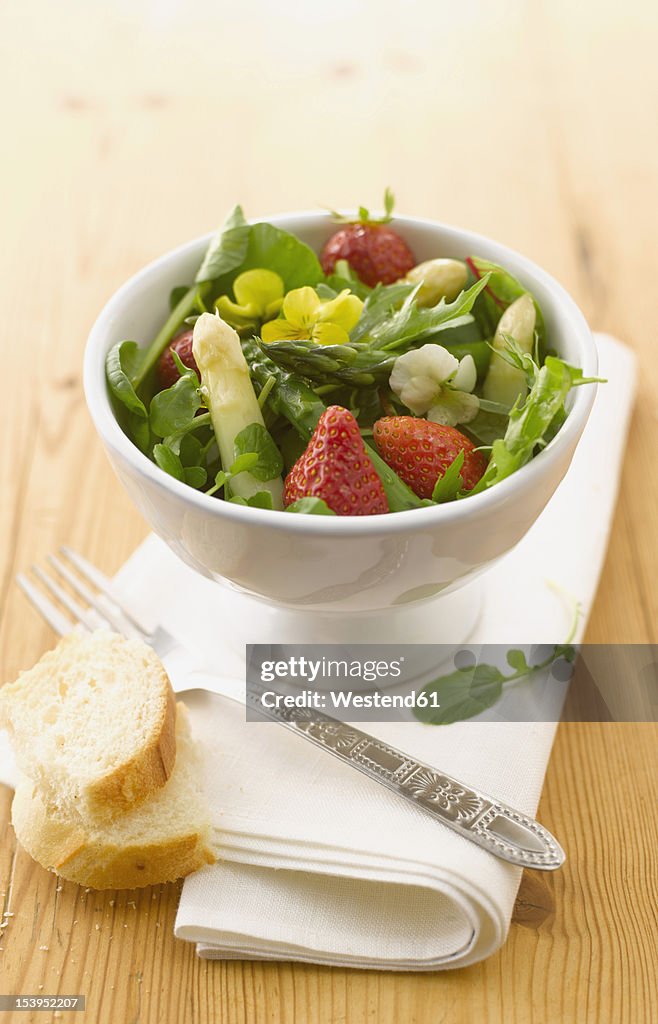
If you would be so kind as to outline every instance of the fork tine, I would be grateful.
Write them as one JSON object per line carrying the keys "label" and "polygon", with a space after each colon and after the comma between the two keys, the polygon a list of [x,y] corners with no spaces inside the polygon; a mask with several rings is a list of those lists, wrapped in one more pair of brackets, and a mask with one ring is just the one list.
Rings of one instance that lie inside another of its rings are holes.
{"label": "fork tine", "polygon": [[[111,580],[80,554],[67,546],[61,546],[59,550],[76,568],[82,576],[108,598],[125,619],[129,621],[142,638],[148,638],[149,634],[142,624],[119,600],[114,592]],[[101,606],[102,614],[106,615],[105,604]],[[75,585],[69,577],[65,576],[74,587]],[[62,566],[61,561],[57,565]],[[50,560],[54,561],[52,555]]]}
{"label": "fork tine", "polygon": [[146,635],[143,630],[137,628],[132,621],[114,601],[111,606],[102,597],[93,592],[65,565],[55,556],[49,555],[48,560],[56,570],[85,601],[102,616],[119,632],[131,636],[138,632],[140,638],[145,639]]}
{"label": "fork tine", "polygon": [[75,625],[47,598],[33,584],[24,574],[18,574],[16,580],[30,602],[39,613],[58,635],[63,636],[73,631]]}
{"label": "fork tine", "polygon": [[[97,629],[102,624],[95,612],[77,603],[60,585],[37,566],[33,565],[32,572],[71,614],[75,619],[91,631]],[[106,619],[105,625],[110,624]]]}

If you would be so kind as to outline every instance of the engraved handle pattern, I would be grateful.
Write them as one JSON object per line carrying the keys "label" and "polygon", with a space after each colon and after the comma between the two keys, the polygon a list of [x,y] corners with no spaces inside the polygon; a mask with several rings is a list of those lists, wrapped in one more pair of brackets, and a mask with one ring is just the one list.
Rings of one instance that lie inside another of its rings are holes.
{"label": "engraved handle pattern", "polygon": [[565,854],[551,833],[535,820],[384,743],[362,731],[315,710],[292,708],[264,708],[260,701],[260,695],[252,690],[247,692],[247,701],[258,713],[287,727],[415,805],[461,835],[502,859],[518,866],[543,870],[555,870],[564,864]]}

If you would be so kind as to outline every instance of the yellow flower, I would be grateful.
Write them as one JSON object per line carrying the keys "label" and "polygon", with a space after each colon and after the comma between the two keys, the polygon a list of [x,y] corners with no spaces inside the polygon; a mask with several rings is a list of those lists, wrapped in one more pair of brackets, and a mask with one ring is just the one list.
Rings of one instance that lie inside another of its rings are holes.
{"label": "yellow flower", "polygon": [[282,305],[284,293],[284,283],[279,274],[267,269],[254,269],[243,272],[233,282],[233,290],[236,301],[232,301],[226,294],[216,299],[215,306],[222,319],[235,327],[254,326],[260,321],[267,321],[277,316]]}
{"label": "yellow flower", "polygon": [[306,286],[292,291],[285,296],[282,307],[283,317],[264,324],[261,335],[264,342],[311,339],[318,344],[327,345],[346,344],[349,340],[349,332],[359,320],[364,303],[347,288],[330,300],[322,301],[313,287]]}

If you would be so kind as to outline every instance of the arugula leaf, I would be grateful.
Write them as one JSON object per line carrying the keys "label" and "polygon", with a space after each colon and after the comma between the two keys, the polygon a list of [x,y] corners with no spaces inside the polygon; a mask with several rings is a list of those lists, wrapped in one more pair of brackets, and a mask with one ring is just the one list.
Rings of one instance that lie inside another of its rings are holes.
{"label": "arugula leaf", "polygon": [[320,515],[336,515],[336,513],[328,506],[324,500],[317,497],[312,497],[303,497],[292,503],[285,509],[286,512],[297,513],[302,513]]}
{"label": "arugula leaf", "polygon": [[469,667],[458,669],[425,686],[421,692],[428,695],[437,694],[439,707],[416,705],[414,709],[414,716],[427,724],[443,725],[465,720],[474,717],[495,704],[500,698],[506,677],[494,666],[483,664],[477,664]]}
{"label": "arugula leaf", "polygon": [[[400,306],[403,301],[417,289],[417,285],[396,283],[391,285],[384,285],[380,283],[366,295],[361,317],[350,334],[351,341],[359,341],[374,330],[379,323]],[[351,283],[345,286],[352,287]]]}
{"label": "arugula leaf", "polygon": [[[493,336],[501,315],[510,304],[529,291],[516,278],[503,268],[489,261],[475,257],[470,257],[465,260],[476,280],[488,277],[487,285],[474,307],[473,314],[486,336]],[[540,347],[544,348],[546,335],[543,314],[533,295],[536,312],[536,331]]]}
{"label": "arugula leaf", "polygon": [[484,277],[470,288],[464,291],[451,303],[446,303],[445,299],[433,307],[419,307],[415,301],[415,294],[420,286],[416,286],[404,301],[400,309],[387,318],[379,320],[362,339],[377,348],[388,350],[396,349],[440,331],[472,322],[473,318],[470,313],[475,301],[487,284],[488,278]]}
{"label": "arugula leaf", "polygon": [[178,433],[190,425],[197,411],[202,406],[195,375],[186,373],[177,380],[171,387],[156,394],[152,400],[149,411],[151,428],[155,435],[162,437]]}
{"label": "arugula leaf", "polygon": [[582,379],[582,372],[571,367],[557,357],[547,356],[545,364],[536,371],[533,384],[523,405],[514,407],[509,414],[508,426],[503,437],[493,441],[491,458],[485,473],[471,493],[479,493],[513,473],[531,459],[536,446],[541,443],[556,418],[563,414],[565,399],[571,388]]}
{"label": "arugula leaf", "polygon": [[251,228],[246,221],[241,207],[237,204],[227,218],[224,224],[211,241],[195,279],[197,284],[216,279],[240,266],[244,260],[247,250]]}
{"label": "arugula leaf", "polygon": [[[246,427],[237,434],[234,441],[234,454],[236,459],[240,456],[257,454],[258,458],[249,468],[249,472],[256,479],[263,482],[275,479],[280,476],[283,470],[283,461],[280,453],[270,434],[262,424],[254,423]],[[234,472],[233,467],[230,472]]]}
{"label": "arugula leaf", "polygon": [[465,455],[463,448],[448,467],[443,475],[439,477],[435,485],[432,495],[432,501],[436,503],[443,503],[454,499],[461,490],[463,486],[463,480],[460,472],[463,466]]}

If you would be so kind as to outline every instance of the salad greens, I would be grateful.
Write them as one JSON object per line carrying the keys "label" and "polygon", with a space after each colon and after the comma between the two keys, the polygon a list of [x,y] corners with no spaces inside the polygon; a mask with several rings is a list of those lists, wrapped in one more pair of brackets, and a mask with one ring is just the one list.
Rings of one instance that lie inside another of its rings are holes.
{"label": "salad greens", "polygon": [[[349,261],[341,257],[325,272],[316,252],[294,235],[269,223],[248,223],[240,206],[235,207],[210,243],[193,282],[172,289],[169,314],[152,341],[118,340],[106,357],[106,377],[115,413],[124,432],[163,472],[211,496],[244,505],[300,514],[336,515],[327,496],[310,493],[285,501],[284,479],[304,451],[328,407],[343,407],[355,416],[367,456],[384,489],[389,511],[402,511],[459,500],[488,489],[524,466],[556,435],[567,415],[567,398],[571,389],[591,381],[551,352],[543,315],[534,295],[525,337],[502,329],[515,321],[510,307],[529,305],[528,290],[505,269],[475,256],[455,265],[466,284],[456,298],[442,296],[433,306],[417,302],[426,263],[415,266],[407,278],[365,284]],[[414,485],[413,469],[395,468],[377,445],[377,423],[388,419],[397,423],[414,418],[438,433],[452,430],[452,448],[424,492]],[[475,672],[455,673],[443,683],[442,708],[482,706],[506,678],[481,666]],[[431,363],[420,353],[437,345],[460,371],[433,381]],[[404,386],[406,406],[392,385],[393,367],[402,355],[418,365]],[[418,396],[418,409],[428,408],[421,395],[444,394],[444,406],[431,409],[426,420],[412,414],[409,393]],[[468,469],[476,454],[482,465],[474,484]],[[470,400],[453,400],[460,387]],[[276,302],[266,293],[274,281]]]}

